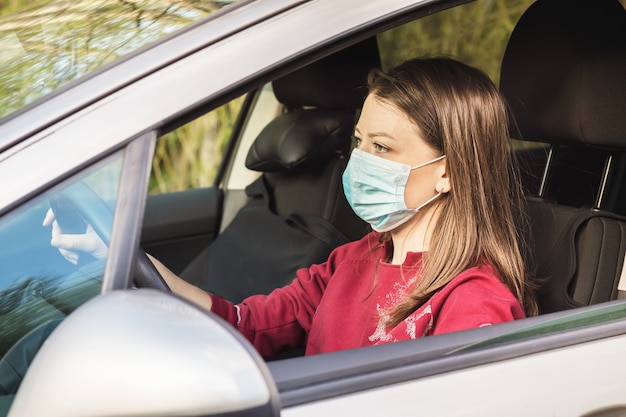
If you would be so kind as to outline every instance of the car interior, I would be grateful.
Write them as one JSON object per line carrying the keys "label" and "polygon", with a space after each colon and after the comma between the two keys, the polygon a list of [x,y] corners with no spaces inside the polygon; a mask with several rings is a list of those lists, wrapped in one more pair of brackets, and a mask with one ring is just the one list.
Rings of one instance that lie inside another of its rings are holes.
{"label": "car interior", "polygon": [[[624,92],[624,8],[617,0],[595,1],[538,0],[529,7],[513,30],[501,64],[500,87],[512,111],[514,148],[523,170],[522,179],[528,196],[529,250],[528,266],[534,271],[540,285],[538,297],[542,314],[618,299],[626,249],[624,189],[625,149]],[[245,188],[245,202],[215,239],[181,275],[205,289],[237,302],[249,295],[268,292],[290,282],[296,269],[324,260],[333,247],[366,234],[368,228],[352,213],[342,193],[340,177],[350,151],[350,136],[364,92],[361,87],[369,69],[381,66],[376,40],[369,38],[273,81],[273,92],[284,110],[260,131],[247,153],[246,167],[260,175]],[[225,191],[223,207],[231,207],[229,201],[237,191]],[[145,215],[150,218],[150,202]]]}
{"label": "car interior", "polygon": [[288,284],[293,278],[297,269],[316,263],[324,262],[333,248],[364,236],[367,230],[366,224],[355,215],[343,195],[341,177],[349,156],[352,132],[358,107],[362,104],[364,92],[362,86],[371,68],[381,67],[376,40],[370,38],[271,82],[277,99],[285,109],[261,131],[248,151],[245,163],[247,168],[260,173],[259,177],[244,189],[248,200],[205,252],[206,266],[195,283],[236,303],[253,294],[266,294],[275,288]]}
{"label": "car interior", "polygon": [[[284,405],[297,404],[335,393],[350,392],[356,388],[336,383],[338,378],[352,375],[358,369],[361,375],[350,383],[363,388],[382,386],[381,377],[396,382],[459,368],[450,353],[489,345],[489,340],[502,343],[508,334],[526,330],[540,334],[547,323],[553,325],[566,315],[576,314],[576,307],[592,315],[597,308],[623,296],[620,280],[625,281],[624,256],[626,251],[625,171],[626,132],[623,114],[626,107],[626,82],[621,75],[626,69],[626,10],[616,1],[588,1],[538,0],[531,5],[514,28],[505,52],[501,70],[500,87],[511,108],[514,126],[511,137],[519,146],[515,148],[523,171],[522,176],[527,195],[530,253],[528,263],[540,280],[538,295],[540,316],[496,326],[420,340],[419,350],[409,341],[371,348],[325,355],[324,361],[310,356],[295,369],[290,359],[269,363]],[[475,363],[486,363],[518,355],[522,352],[507,352],[506,344],[474,356]],[[558,325],[546,331],[556,332]],[[525,353],[534,349],[525,345]],[[373,354],[380,359],[372,363]]]}
{"label": "car interior", "polygon": [[[450,353],[487,345],[489,340],[512,340],[533,334],[557,333],[555,329],[571,329],[572,323],[602,322],[624,316],[621,312],[601,310],[603,305],[620,298],[626,248],[625,164],[624,85],[626,10],[617,0],[537,0],[526,10],[512,32],[502,58],[499,85],[510,106],[513,118],[511,140],[522,169],[522,179],[527,195],[529,268],[538,276],[540,316],[495,326],[418,340],[419,349],[410,341],[325,355],[301,357],[301,350],[266,359],[285,406],[426,375],[462,366]],[[351,130],[364,92],[357,90],[370,68],[381,65],[377,57],[381,52],[372,37],[273,81],[270,91],[281,110],[266,121],[244,152],[246,166],[257,174],[242,191],[228,187],[228,180],[218,177],[216,187],[223,187],[222,208],[242,207],[232,217],[225,211],[218,215],[225,219],[211,244],[196,257],[189,267],[180,269],[183,278],[236,303],[249,294],[266,293],[291,281],[295,269],[323,259],[335,244],[362,236],[369,229],[349,211],[338,180],[349,153]],[[474,363],[487,363],[521,354],[501,346],[474,356]],[[146,224],[154,225],[152,218],[160,212],[150,207],[150,200],[164,197],[150,195],[146,209]],[[247,121],[244,117],[235,124],[233,136],[242,135]],[[524,354],[540,347],[524,345]],[[342,78],[341,87],[332,83]],[[299,246],[305,253],[297,256]],[[143,242],[147,251],[151,242]],[[339,385],[339,379],[351,382]]]}

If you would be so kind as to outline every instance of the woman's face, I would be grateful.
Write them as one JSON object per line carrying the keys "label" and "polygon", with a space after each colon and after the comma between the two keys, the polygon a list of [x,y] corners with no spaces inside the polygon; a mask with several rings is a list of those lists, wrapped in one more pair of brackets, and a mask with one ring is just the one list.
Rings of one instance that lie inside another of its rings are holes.
{"label": "woman's face", "polygon": [[[356,146],[361,150],[386,159],[412,166],[426,163],[442,155],[423,139],[417,126],[409,119],[407,115],[394,105],[384,101],[371,94],[365,100],[359,120],[355,129]],[[444,159],[411,171],[405,192],[405,203],[408,208],[415,208],[434,196],[437,192],[437,186],[443,187],[442,191],[447,192],[449,188]]]}

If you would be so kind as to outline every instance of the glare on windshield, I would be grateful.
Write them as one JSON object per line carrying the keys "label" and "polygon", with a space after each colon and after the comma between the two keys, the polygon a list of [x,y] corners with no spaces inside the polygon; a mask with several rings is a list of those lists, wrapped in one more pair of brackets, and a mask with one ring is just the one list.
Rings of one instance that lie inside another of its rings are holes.
{"label": "glare on windshield", "polygon": [[[0,73],[0,119],[45,96],[74,80],[145,45],[153,42],[220,9],[232,1],[188,0],[73,0],[49,1],[39,7],[33,7],[33,0],[9,2],[15,11],[9,14],[0,6]],[[26,8],[16,8],[15,3],[23,3]]]}

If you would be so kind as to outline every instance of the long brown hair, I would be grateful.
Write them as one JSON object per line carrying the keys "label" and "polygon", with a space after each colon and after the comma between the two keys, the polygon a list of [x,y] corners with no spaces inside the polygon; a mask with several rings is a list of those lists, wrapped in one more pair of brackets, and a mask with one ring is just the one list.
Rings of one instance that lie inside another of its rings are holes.
{"label": "long brown hair", "polygon": [[427,301],[431,296],[464,270],[485,263],[492,265],[499,273],[505,285],[512,291],[529,316],[537,314],[537,306],[522,255],[524,242],[522,229],[523,195],[509,137],[508,111],[505,101],[492,81],[482,71],[449,58],[412,59],[387,72],[376,70],[371,73],[368,81],[369,93],[393,104],[406,113],[419,129],[427,143],[445,155],[451,190],[440,198],[435,209],[439,211],[428,250],[422,258],[423,275],[406,299],[392,309],[388,325],[395,326]]}

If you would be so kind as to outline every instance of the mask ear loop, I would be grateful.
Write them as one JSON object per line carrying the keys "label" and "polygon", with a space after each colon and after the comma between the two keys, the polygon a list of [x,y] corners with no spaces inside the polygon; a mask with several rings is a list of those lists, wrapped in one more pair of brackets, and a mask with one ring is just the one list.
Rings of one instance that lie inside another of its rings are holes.
{"label": "mask ear loop", "polygon": [[434,163],[443,159],[447,156],[445,155],[443,155],[434,159],[423,163],[418,165],[414,166],[411,167],[411,170],[417,169],[430,164]]}
{"label": "mask ear loop", "polygon": [[[442,188],[441,190],[441,186],[437,186],[436,189],[437,194],[432,197],[422,204],[416,208],[412,209],[413,210],[417,213],[418,211],[438,198],[443,194],[444,194]],[[433,163],[443,159],[447,156],[445,154],[432,160],[418,165],[411,168],[411,170],[413,170]]]}
{"label": "mask ear loop", "polygon": [[437,190],[438,191],[437,194],[432,197],[426,201],[416,208],[412,209],[413,210],[417,213],[417,212],[432,202],[440,197],[443,193]]}

